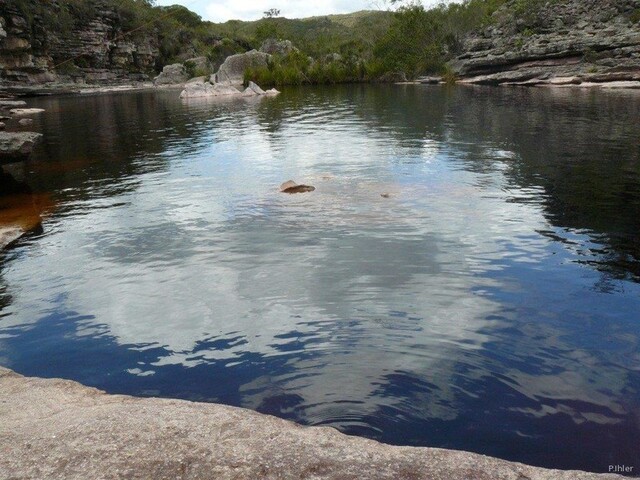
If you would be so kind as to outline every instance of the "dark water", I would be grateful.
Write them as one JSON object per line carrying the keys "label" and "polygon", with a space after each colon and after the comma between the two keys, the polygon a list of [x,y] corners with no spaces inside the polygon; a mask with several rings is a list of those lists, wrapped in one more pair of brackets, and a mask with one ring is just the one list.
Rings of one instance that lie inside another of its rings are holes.
{"label": "dark water", "polygon": [[[275,99],[180,103],[175,92],[122,94],[33,100],[30,105],[47,109],[34,124],[47,138],[35,159],[17,171],[40,198],[47,196],[42,229],[0,255],[0,363],[28,375],[66,377],[113,392],[222,402],[396,444],[434,446],[468,450],[543,466],[607,471],[610,464],[640,465],[640,94],[567,90],[406,87],[291,88]],[[316,186],[315,192],[288,196],[276,187],[289,178]]]}

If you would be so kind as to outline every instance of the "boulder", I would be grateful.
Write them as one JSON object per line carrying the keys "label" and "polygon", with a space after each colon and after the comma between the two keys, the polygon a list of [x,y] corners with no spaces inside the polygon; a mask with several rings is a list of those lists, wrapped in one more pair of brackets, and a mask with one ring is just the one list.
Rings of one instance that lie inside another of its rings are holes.
{"label": "boulder", "polygon": [[233,55],[227,57],[216,73],[212,76],[210,81],[215,84],[236,85],[241,85],[244,81],[244,74],[247,69],[254,68],[267,67],[269,59],[272,55],[254,50],[245,53]]}
{"label": "boulder", "polygon": [[273,88],[266,91],[265,90],[265,94],[269,96],[274,96],[280,94],[281,92],[274,88]]}
{"label": "boulder", "polygon": [[189,79],[186,83],[187,85],[190,84],[196,83],[201,84],[205,84],[203,83],[207,82],[207,76],[198,76],[200,77],[196,77]]}
{"label": "boulder", "polygon": [[175,63],[177,64],[166,65],[161,73],[154,79],[154,83],[156,86],[163,85],[172,85],[184,83],[189,79],[184,65],[179,63]]}
{"label": "boulder", "polygon": [[42,139],[42,134],[31,132],[0,132],[0,164],[10,163],[23,160],[29,157],[33,149]]}
{"label": "boulder", "polygon": [[29,118],[22,118],[24,119],[20,119],[18,123],[22,126],[28,126],[32,124],[33,124],[33,119]]}
{"label": "boulder", "polygon": [[280,40],[273,38],[269,38],[264,41],[258,51],[272,55],[286,55],[294,51],[299,51],[292,43],[290,40]]}
{"label": "boulder", "polygon": [[196,57],[185,60],[184,64],[186,71],[192,75],[197,75],[210,74],[212,70],[212,66],[206,56],[199,56],[201,57]]}

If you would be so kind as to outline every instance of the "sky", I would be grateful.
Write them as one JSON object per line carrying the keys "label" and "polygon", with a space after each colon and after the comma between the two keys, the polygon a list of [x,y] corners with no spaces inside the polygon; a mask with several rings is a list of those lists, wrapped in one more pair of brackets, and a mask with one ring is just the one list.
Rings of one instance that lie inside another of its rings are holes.
{"label": "sky", "polygon": [[[231,19],[250,20],[256,20],[263,17],[263,12],[273,8],[280,9],[280,15],[289,18],[303,18],[313,16],[344,13],[349,13],[361,10],[378,9],[386,9],[385,0],[249,0],[157,0],[157,5],[164,5],[181,4],[201,15],[203,19],[215,22],[224,22]],[[436,4],[439,0],[423,0],[423,5],[428,6]]]}

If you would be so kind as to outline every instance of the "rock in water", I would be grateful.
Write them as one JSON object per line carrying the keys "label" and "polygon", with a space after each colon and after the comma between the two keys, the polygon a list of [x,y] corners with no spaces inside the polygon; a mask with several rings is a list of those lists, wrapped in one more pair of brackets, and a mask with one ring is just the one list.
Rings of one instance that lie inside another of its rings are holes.
{"label": "rock in water", "polygon": [[233,55],[227,57],[216,73],[212,76],[210,81],[215,84],[240,85],[244,82],[244,73],[249,68],[267,67],[269,59],[272,55],[254,50],[245,53]]}
{"label": "rock in water", "polygon": [[10,110],[10,113],[16,115],[27,115],[41,113],[45,111],[44,109],[38,108],[15,108]]}
{"label": "rock in water", "polygon": [[26,107],[27,103],[25,101],[19,100],[0,100],[0,108],[11,108]]}
{"label": "rock in water", "polygon": [[289,194],[310,192],[314,191],[315,187],[308,185],[302,184],[298,184],[292,180],[283,183],[280,187],[280,191],[284,193],[289,193]]}
{"label": "rock in water", "polygon": [[256,84],[254,82],[250,81],[248,87],[244,90],[243,95],[244,96],[265,95],[266,93],[265,91]]}
{"label": "rock in water", "polygon": [[20,228],[16,226],[0,226],[0,251],[6,247],[26,233]]}
{"label": "rock in water", "polygon": [[22,126],[28,126],[32,124],[33,124],[33,119],[29,118],[22,118],[24,119],[20,119],[18,123]]}
{"label": "rock in water", "polygon": [[199,83],[199,82],[185,84],[185,89],[181,92],[180,97],[184,99],[193,98],[213,97],[218,96],[226,96],[241,95],[240,91],[230,85],[212,84],[208,82]]}
{"label": "rock in water", "polygon": [[42,134],[31,132],[0,132],[0,164],[10,163],[23,160],[29,157],[33,149],[42,139]]}
{"label": "rock in water", "polygon": [[154,83],[156,86],[161,85],[168,85],[185,83],[189,79],[185,68],[183,64],[177,63],[176,64],[166,65],[161,73],[154,79]]}

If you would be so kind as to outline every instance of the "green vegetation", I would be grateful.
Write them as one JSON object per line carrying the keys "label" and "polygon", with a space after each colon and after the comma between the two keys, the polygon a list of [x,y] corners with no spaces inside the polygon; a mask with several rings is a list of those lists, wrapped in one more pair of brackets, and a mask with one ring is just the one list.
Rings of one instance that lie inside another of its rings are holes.
{"label": "green vegetation", "polygon": [[[267,85],[356,82],[403,76],[413,78],[425,74],[441,74],[451,79],[453,74],[446,66],[448,61],[460,52],[463,38],[470,32],[490,25],[497,10],[507,3],[506,15],[518,16],[517,28],[523,38],[535,34],[537,13],[547,0],[465,0],[461,3],[442,3],[427,11],[420,2],[391,0],[399,8],[395,11],[363,11],[345,15],[333,15],[303,19],[286,19],[276,9],[266,10],[264,18],[250,22],[232,20],[218,24],[205,21],[183,6],[156,6],[153,0],[2,0],[23,13],[32,28],[55,33],[63,41],[74,41],[73,32],[91,22],[105,2],[116,12],[121,35],[131,38],[152,35],[156,37],[160,52],[155,66],[156,70],[169,63],[182,62],[191,57],[206,55],[215,70],[227,56],[257,48],[268,38],[288,39],[300,50],[285,56],[274,56],[268,67],[247,72],[246,78]],[[186,65],[190,74],[203,74],[193,66]],[[76,59],[75,66],[80,68],[89,67],[81,59]]]}
{"label": "green vegetation", "polygon": [[319,60],[314,60],[299,51],[294,51],[284,56],[274,55],[266,68],[260,68],[248,69],[245,73],[245,82],[252,81],[264,86],[299,85],[307,83],[320,84],[353,83],[365,81],[373,79],[364,62],[356,57],[343,58],[339,55],[331,55]]}

